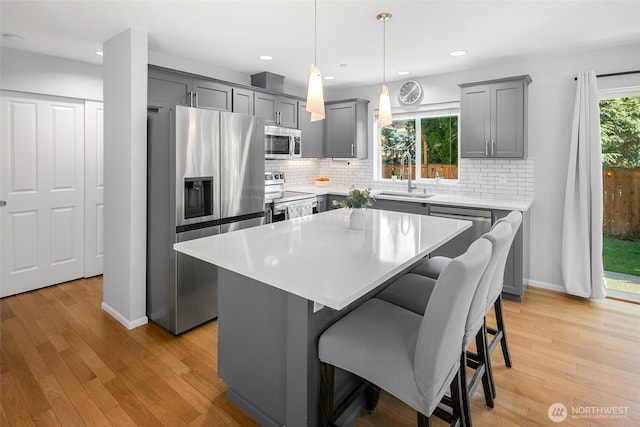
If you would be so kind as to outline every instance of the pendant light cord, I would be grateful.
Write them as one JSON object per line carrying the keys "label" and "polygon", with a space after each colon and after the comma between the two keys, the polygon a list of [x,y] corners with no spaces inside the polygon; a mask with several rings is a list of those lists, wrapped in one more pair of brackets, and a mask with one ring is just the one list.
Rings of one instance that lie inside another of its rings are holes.
{"label": "pendant light cord", "polygon": [[386,20],[384,20],[383,23],[383,86],[386,82]]}
{"label": "pendant light cord", "polygon": [[314,0],[314,65],[317,66],[317,0]]}

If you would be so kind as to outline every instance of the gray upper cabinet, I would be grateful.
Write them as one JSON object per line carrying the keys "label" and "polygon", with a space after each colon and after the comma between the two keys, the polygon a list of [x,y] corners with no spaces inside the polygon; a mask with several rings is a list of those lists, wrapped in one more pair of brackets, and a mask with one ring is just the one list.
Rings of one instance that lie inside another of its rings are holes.
{"label": "gray upper cabinet", "polygon": [[192,79],[179,75],[153,69],[149,69],[148,74],[148,106],[155,108],[171,108],[177,105],[184,106],[191,106],[192,98]]}
{"label": "gray upper cabinet", "polygon": [[254,92],[250,90],[238,88],[232,88],[232,112],[239,113],[254,116]]}
{"label": "gray upper cabinet", "polygon": [[225,111],[231,111],[231,87],[220,83],[206,80],[184,74],[150,68],[148,74],[148,106],[154,108],[170,108],[177,105],[213,109]]}
{"label": "gray upper cabinet", "polygon": [[299,101],[298,106],[298,124],[302,134],[302,147],[301,156],[304,158],[320,158],[324,157],[324,120],[312,122],[311,119],[311,113],[306,111],[306,103],[303,101]]}
{"label": "gray upper cabinet", "polygon": [[528,86],[531,81],[529,75],[491,81],[465,84],[461,85],[461,130],[460,149],[461,157],[472,158],[527,158],[527,94]]}
{"label": "gray upper cabinet", "polygon": [[285,127],[298,128],[298,99],[266,93],[255,92],[254,97],[254,115],[265,119],[265,124],[277,125]]}
{"label": "gray upper cabinet", "polygon": [[193,84],[194,100],[193,106],[199,108],[214,109],[224,111],[232,111],[231,96],[231,87],[220,83],[201,80],[194,80]]}
{"label": "gray upper cabinet", "polygon": [[368,105],[369,101],[361,99],[350,100],[335,102],[329,102],[325,104],[326,117],[325,130],[325,156],[333,158],[355,158],[362,159],[367,158],[368,132]]}

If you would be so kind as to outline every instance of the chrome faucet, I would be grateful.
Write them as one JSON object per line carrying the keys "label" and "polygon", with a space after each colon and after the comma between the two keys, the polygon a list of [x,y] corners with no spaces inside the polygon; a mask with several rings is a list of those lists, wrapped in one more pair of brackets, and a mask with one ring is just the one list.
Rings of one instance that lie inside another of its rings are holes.
{"label": "chrome faucet", "polygon": [[412,185],[411,162],[411,156],[409,152],[410,151],[404,151],[401,157],[401,179],[404,179],[404,170],[405,158],[409,159],[408,160],[408,192],[411,193],[413,189],[414,189],[418,188],[414,185]]}

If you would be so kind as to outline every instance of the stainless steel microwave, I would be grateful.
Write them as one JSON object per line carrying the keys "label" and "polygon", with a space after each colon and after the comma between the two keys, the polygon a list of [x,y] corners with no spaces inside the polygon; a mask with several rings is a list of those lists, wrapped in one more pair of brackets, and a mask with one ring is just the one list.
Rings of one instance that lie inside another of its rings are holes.
{"label": "stainless steel microwave", "polygon": [[301,158],[301,130],[268,125],[265,128],[265,159],[282,159]]}

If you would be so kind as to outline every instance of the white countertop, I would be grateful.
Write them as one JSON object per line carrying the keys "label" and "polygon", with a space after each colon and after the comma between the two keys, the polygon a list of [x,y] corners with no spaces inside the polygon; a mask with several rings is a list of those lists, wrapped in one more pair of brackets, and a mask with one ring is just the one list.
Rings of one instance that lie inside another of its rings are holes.
{"label": "white countertop", "polygon": [[[379,199],[394,200],[421,203],[436,204],[453,206],[470,207],[492,209],[526,211],[531,207],[532,201],[502,199],[484,198],[476,198],[456,195],[436,194],[431,197],[425,198],[419,198],[398,196],[380,195],[378,194],[383,191],[391,191],[398,192],[400,191],[373,188],[371,192]],[[343,195],[347,195],[349,191],[348,187],[333,186],[321,187],[311,185],[309,186],[298,186],[290,187],[290,190],[314,193],[318,195],[328,194]]]}
{"label": "white countertop", "polygon": [[174,244],[175,250],[337,310],[342,309],[471,226],[471,222],[413,214],[371,209],[365,211],[366,225],[364,230],[349,230],[349,211],[345,209],[336,209],[319,214]]}

